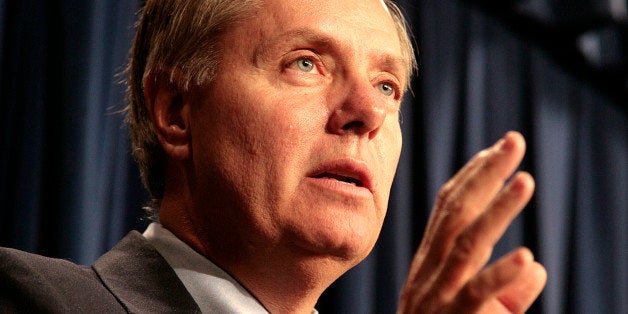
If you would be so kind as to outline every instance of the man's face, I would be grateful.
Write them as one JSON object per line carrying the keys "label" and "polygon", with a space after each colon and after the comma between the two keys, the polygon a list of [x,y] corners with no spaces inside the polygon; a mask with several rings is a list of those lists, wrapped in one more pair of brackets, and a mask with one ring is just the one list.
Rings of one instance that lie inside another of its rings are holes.
{"label": "man's face", "polygon": [[376,241],[386,212],[389,194],[401,149],[399,108],[407,71],[401,52],[401,44],[392,19],[380,1],[305,0],[267,1],[257,13],[227,32],[224,42],[222,63],[214,80],[196,91],[191,116],[192,157],[195,177],[191,179],[197,224],[200,220],[208,242],[224,251],[234,247],[241,251],[283,248],[293,252],[341,257],[356,263],[367,255]]}

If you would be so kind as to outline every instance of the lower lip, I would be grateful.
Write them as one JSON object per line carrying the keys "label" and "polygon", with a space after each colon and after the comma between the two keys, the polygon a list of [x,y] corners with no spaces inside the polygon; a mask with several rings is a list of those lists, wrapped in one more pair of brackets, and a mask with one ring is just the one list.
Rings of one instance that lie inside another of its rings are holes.
{"label": "lower lip", "polygon": [[345,183],[334,179],[326,178],[318,178],[308,177],[306,181],[311,184],[321,189],[347,198],[368,199],[373,199],[373,194],[369,189],[351,184]]}

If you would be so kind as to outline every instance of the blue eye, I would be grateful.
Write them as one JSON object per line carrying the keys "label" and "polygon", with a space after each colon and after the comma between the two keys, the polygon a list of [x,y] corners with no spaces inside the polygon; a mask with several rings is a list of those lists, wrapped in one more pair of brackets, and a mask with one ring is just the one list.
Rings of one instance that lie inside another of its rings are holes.
{"label": "blue eye", "polygon": [[395,90],[393,86],[391,84],[387,83],[380,83],[379,85],[378,83],[378,88],[381,93],[387,96],[391,96],[394,94]]}
{"label": "blue eye", "polygon": [[304,72],[311,72],[314,68],[314,63],[311,59],[307,58],[301,58],[296,61],[296,64],[299,69],[300,70]]}

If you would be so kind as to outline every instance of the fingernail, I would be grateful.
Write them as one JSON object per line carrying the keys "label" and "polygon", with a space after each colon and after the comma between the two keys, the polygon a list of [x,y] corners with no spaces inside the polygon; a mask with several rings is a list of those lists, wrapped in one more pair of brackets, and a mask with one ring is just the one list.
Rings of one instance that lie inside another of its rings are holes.
{"label": "fingernail", "polygon": [[501,151],[507,151],[511,149],[513,145],[513,141],[508,141],[505,139],[511,135],[511,132],[507,132],[498,142],[498,144],[497,149]]}

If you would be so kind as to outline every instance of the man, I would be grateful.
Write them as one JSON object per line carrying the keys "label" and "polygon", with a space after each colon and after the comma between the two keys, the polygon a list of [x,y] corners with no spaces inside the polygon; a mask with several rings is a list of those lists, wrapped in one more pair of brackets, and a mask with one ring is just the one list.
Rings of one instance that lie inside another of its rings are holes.
{"label": "man", "polygon": [[[131,56],[129,90],[131,103],[129,117],[135,153],[159,223],[152,223],[142,236],[132,232],[121,244],[95,262],[91,269],[11,250],[0,252],[1,284],[13,292],[2,296],[0,304],[13,310],[88,311],[170,312],[174,311],[311,313],[321,293],[342,274],[365,258],[375,244],[386,212],[389,194],[401,149],[399,108],[415,63],[403,18],[392,2],[376,0],[353,1],[307,0],[284,1],[148,0],[143,12]],[[443,187],[439,195],[424,238],[414,260],[400,300],[400,312],[522,312],[531,304],[545,284],[545,272],[526,249],[520,248],[484,269],[494,243],[532,195],[533,180],[527,173],[516,173],[508,184],[504,185],[523,157],[525,143],[520,135],[512,131],[491,148],[481,152]]]}

